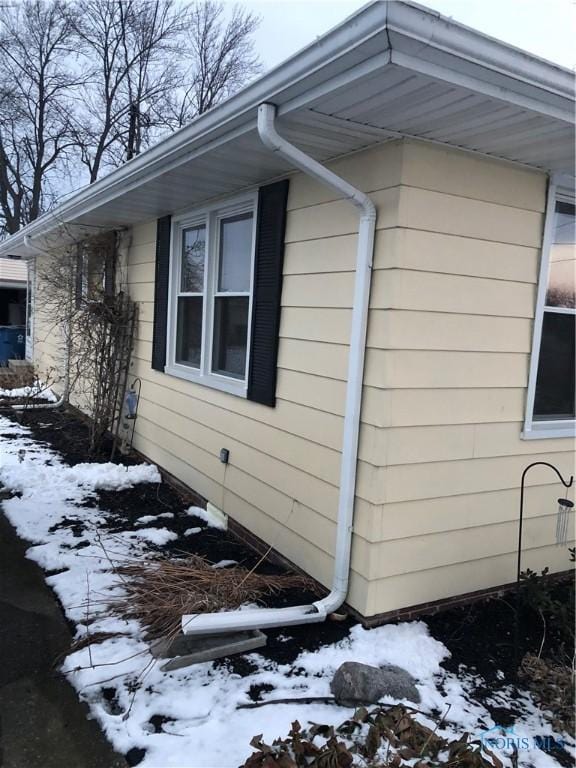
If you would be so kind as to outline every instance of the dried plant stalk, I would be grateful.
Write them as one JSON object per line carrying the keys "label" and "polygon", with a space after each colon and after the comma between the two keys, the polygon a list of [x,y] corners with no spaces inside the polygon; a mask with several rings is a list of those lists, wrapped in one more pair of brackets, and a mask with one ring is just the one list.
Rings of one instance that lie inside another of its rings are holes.
{"label": "dried plant stalk", "polygon": [[124,618],[138,619],[152,637],[161,637],[179,630],[182,615],[236,609],[246,603],[257,602],[267,595],[277,594],[287,589],[318,590],[314,581],[306,576],[290,573],[274,575],[256,573],[241,566],[214,568],[210,562],[201,556],[192,555],[181,559],[151,560],[120,565],[115,569],[123,579],[122,584],[126,594],[111,605],[113,611]]}

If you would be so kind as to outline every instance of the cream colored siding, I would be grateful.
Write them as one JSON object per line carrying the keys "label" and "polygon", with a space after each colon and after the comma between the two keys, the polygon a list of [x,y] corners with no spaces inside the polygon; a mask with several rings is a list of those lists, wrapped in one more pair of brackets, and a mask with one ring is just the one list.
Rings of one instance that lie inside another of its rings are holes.
{"label": "cream colored siding", "polygon": [[[336,171],[369,193],[379,208],[362,406],[349,604],[366,616],[499,585],[514,580],[519,475],[530,460],[554,460],[566,474],[575,466],[572,440],[521,440],[546,190],[545,176],[540,172],[466,153],[417,142],[392,142],[345,157],[332,164]],[[277,404],[274,409],[151,369],[156,223],[148,222],[133,228],[126,275],[130,294],[139,304],[139,322],[131,374],[142,378],[142,393],[134,446],[328,586],[332,575],[358,217],[352,206],[306,176],[297,173],[290,178],[278,364]],[[567,568],[566,550],[554,547],[554,504],[560,490],[550,474],[538,469],[528,479],[525,567]],[[219,450],[230,449],[230,464],[219,463]],[[54,355],[47,340],[39,345],[39,354]]]}
{"label": "cream colored siding", "polygon": [[[530,461],[552,461],[568,476],[574,469],[574,441],[569,439],[521,440],[546,190],[545,174],[416,141],[403,144],[402,179],[398,203],[398,227],[377,240],[365,381],[371,387],[364,400],[365,411],[380,411],[383,438],[380,442],[381,502],[374,511],[373,545],[370,558],[368,612],[377,614],[514,581],[520,475]],[[537,467],[528,477],[524,568],[563,570],[568,567],[567,550],[554,546],[556,498],[564,492],[551,471]]]}
{"label": "cream colored siding", "polygon": [[[129,256],[128,282],[131,296],[140,303],[140,318],[132,371],[144,381],[135,435],[135,446],[328,586],[332,574],[345,393],[358,219],[352,207],[300,174],[290,179],[278,367],[277,406],[272,408],[151,370],[154,282],[155,226],[152,222],[135,228]],[[382,468],[374,463],[379,441],[369,411],[365,411],[366,431],[361,434],[350,601],[365,613],[369,584],[367,576],[374,537],[374,506],[382,501]],[[381,212],[378,225],[381,230],[395,225],[399,192],[401,154],[398,144],[389,144],[335,162],[334,168],[368,184]],[[230,449],[230,463],[226,468],[218,460],[221,447]]]}
{"label": "cream colored siding", "polygon": [[35,288],[34,295],[33,346],[34,364],[42,379],[50,384],[59,393],[63,386],[65,347],[63,330],[55,316],[53,306],[45,300],[47,295],[53,290],[44,277],[54,268],[51,263],[54,257],[43,256],[35,258]]}

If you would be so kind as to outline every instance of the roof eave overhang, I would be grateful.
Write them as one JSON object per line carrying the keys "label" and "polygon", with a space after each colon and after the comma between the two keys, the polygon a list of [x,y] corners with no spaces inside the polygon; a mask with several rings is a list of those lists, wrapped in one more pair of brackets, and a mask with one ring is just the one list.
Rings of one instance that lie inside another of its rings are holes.
{"label": "roof eave overhang", "polygon": [[83,189],[0,244],[0,256],[8,254],[32,255],[37,249],[33,243],[53,231],[71,226],[81,218],[175,168],[206,154],[256,129],[257,107],[263,102],[276,103],[280,117],[288,117],[312,106],[318,98],[347,86],[391,64],[416,72],[424,72],[446,82],[466,87],[540,114],[571,123],[574,115],[574,79],[570,71],[488,37],[413,3],[385,3],[375,2],[233,97],[90,186]]}

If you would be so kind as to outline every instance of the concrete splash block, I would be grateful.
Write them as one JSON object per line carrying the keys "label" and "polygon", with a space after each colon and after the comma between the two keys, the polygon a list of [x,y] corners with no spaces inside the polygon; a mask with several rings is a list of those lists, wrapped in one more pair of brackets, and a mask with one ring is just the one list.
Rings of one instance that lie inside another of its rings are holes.
{"label": "concrete splash block", "polygon": [[159,659],[169,659],[161,666],[162,671],[171,671],[198,663],[210,661],[227,656],[249,652],[266,645],[267,639],[266,635],[257,629],[250,631],[242,631],[216,635],[205,635],[199,636],[179,634],[172,638],[155,641],[151,647],[152,656]]}

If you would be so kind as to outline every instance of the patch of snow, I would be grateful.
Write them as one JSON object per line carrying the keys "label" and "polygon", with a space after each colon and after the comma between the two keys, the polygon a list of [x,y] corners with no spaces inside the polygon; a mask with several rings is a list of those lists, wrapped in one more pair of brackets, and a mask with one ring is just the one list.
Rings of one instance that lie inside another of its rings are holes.
{"label": "patch of snow", "polygon": [[177,539],[178,535],[174,532],[163,528],[144,528],[134,532],[133,535],[139,539],[160,546]]}
{"label": "patch of snow", "polygon": [[166,512],[167,513],[162,513],[155,515],[147,515],[137,518],[136,524],[147,524],[155,521],[159,519],[171,519],[175,517],[174,513]]}
{"label": "patch of snow", "polygon": [[326,671],[334,673],[341,664],[347,661],[355,661],[376,666],[387,664],[392,664],[402,667],[418,680],[427,680],[439,671],[441,662],[451,655],[445,646],[430,635],[427,625],[421,621],[386,625],[373,630],[366,630],[360,624],[353,627],[348,638],[332,646],[301,655],[298,663],[310,674],[319,674]]}
{"label": "patch of snow", "polygon": [[18,398],[25,399],[44,400],[48,402],[56,402],[58,399],[51,389],[42,382],[38,381],[31,386],[20,387],[9,389],[0,388],[0,397],[14,399]]}
{"label": "patch of snow", "polygon": [[186,511],[188,515],[194,516],[199,518],[206,522],[209,527],[213,527],[222,530],[226,530],[226,526],[225,522],[208,513],[205,509],[193,506],[187,509]]}
{"label": "patch of snow", "polygon": [[211,566],[214,569],[219,569],[238,564],[238,561],[234,560],[228,560],[224,559],[224,560],[219,561]]}
{"label": "patch of snow", "polygon": [[202,527],[195,527],[187,529],[186,529],[183,534],[184,536],[188,536],[196,534],[202,531]]}

